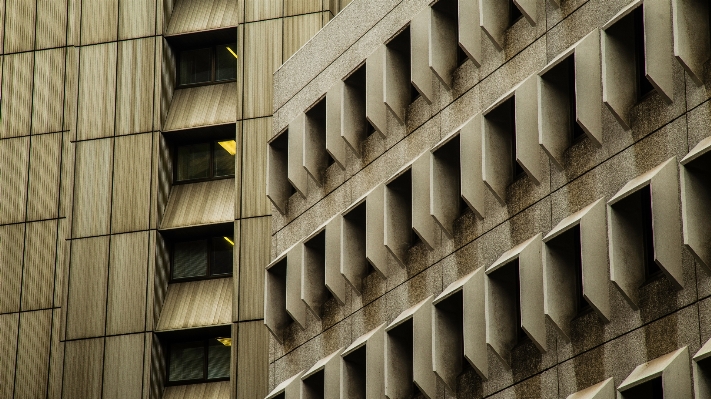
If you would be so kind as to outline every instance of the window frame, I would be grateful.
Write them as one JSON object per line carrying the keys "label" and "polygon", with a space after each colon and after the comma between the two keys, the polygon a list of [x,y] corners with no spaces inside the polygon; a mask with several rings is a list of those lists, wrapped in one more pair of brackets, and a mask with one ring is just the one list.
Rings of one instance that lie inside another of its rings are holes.
{"label": "window frame", "polygon": [[[217,47],[225,45],[225,46],[233,44],[232,42],[228,43],[223,43],[211,44],[208,46],[197,46],[180,49],[177,53],[176,60],[176,89],[180,89],[187,88],[205,86],[226,83],[238,81],[237,80],[238,65],[235,65],[235,78],[233,79],[216,80]],[[205,49],[210,48],[210,60],[211,64],[210,71],[210,80],[206,82],[192,83],[181,83],[180,81],[182,60],[182,56],[184,52],[188,51]],[[235,52],[237,46],[235,41]],[[237,58],[235,58],[235,62],[237,62]]]}
{"label": "window frame", "polygon": [[[186,282],[207,280],[230,277],[234,275],[233,269],[230,273],[220,274],[212,274],[212,268],[214,252],[214,245],[212,239],[219,238],[230,237],[227,235],[207,235],[193,238],[175,240],[170,243],[170,273],[169,284]],[[207,262],[206,275],[181,278],[174,278],[175,262],[175,248],[177,244],[190,241],[205,241],[205,245],[207,248]],[[234,244],[232,248],[233,256],[232,264],[234,268]],[[234,243],[234,235],[232,235],[232,240]]]}
{"label": "window frame", "polygon": [[[177,143],[173,149],[173,161],[174,165],[173,172],[173,185],[191,184],[194,183],[227,179],[234,179],[236,175],[236,164],[235,167],[235,172],[231,175],[215,176],[215,151],[217,148],[217,143],[223,141],[234,140],[236,143],[236,138],[225,138],[223,139],[212,139],[209,141],[200,141]],[[202,178],[179,180],[178,177],[179,162],[178,151],[180,147],[198,145],[208,143],[210,144],[209,157],[209,163],[208,178]],[[233,157],[237,157],[236,153]]]}
{"label": "window frame", "polygon": [[[230,376],[217,378],[208,378],[209,351],[210,341],[218,338],[217,335],[205,338],[199,338],[183,340],[179,340],[168,342],[166,346],[166,355],[165,362],[166,366],[165,371],[165,386],[171,386],[187,385],[213,382],[226,381],[230,381]],[[170,370],[173,348],[174,345],[183,344],[193,342],[199,342],[202,341],[203,352],[204,356],[203,359],[202,371],[203,377],[199,379],[172,381],[170,379]],[[229,365],[231,370],[232,364],[232,354],[230,354],[230,358]]]}

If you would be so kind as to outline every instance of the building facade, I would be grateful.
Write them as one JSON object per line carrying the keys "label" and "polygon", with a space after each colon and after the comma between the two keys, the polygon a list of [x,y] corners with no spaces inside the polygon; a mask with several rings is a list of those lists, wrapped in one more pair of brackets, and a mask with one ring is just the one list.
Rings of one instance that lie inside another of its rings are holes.
{"label": "building facade", "polygon": [[270,206],[265,196],[266,154],[264,148],[271,132],[272,73],[339,11],[341,2],[316,0],[83,0],[3,0],[0,4],[0,284],[0,398],[263,398],[268,388],[268,334],[263,325],[263,266],[269,262]]}
{"label": "building facade", "polygon": [[265,323],[270,332],[269,398],[711,398],[709,354],[711,347],[711,232],[708,218],[711,211],[711,38],[708,2],[688,0],[411,0],[356,0],[347,7],[277,70],[274,77],[274,117],[269,141],[267,194],[272,203],[271,260],[265,270]]}

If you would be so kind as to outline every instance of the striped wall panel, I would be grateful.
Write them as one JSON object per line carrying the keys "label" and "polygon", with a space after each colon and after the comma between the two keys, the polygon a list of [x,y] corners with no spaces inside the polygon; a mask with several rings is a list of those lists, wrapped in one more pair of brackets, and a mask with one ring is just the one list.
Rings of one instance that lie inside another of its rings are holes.
{"label": "striped wall panel", "polygon": [[162,310],[158,324],[157,330],[161,331],[231,323],[232,287],[232,278],[220,278],[207,280],[169,284],[165,304]]}
{"label": "striped wall panel", "polygon": [[73,209],[73,222],[72,237],[79,237],[91,236],[109,233],[110,203],[111,199],[112,151],[113,139],[103,139],[76,143],[75,190]]}
{"label": "striped wall panel", "polygon": [[235,82],[181,89],[175,91],[168,113],[165,126],[166,131],[221,124],[234,123],[236,119],[237,93],[235,89]]}
{"label": "striped wall panel", "polygon": [[5,6],[6,13],[5,24],[5,37],[6,37],[4,53],[12,53],[30,50],[34,48],[35,34],[35,26],[36,4],[36,0],[7,0]]}
{"label": "striped wall panel", "polygon": [[233,367],[236,367],[236,381],[249,381],[249,383],[237,383],[237,398],[262,398],[266,396],[269,384],[268,367],[269,341],[269,334],[262,320],[238,323],[237,351],[236,364],[233,360]]}
{"label": "striped wall panel", "polygon": [[244,22],[251,22],[269,19],[278,18],[283,15],[283,0],[265,0],[256,2],[254,1],[242,0],[244,3],[245,11]]}
{"label": "striped wall panel", "polygon": [[243,170],[247,170],[250,172],[244,174],[242,180],[242,213],[242,217],[247,217],[269,215],[271,211],[270,203],[268,199],[264,194],[266,191],[266,175],[267,171],[266,162],[265,148],[267,148],[267,141],[271,134],[271,129],[272,117],[245,120],[243,124],[243,142],[242,165]]}
{"label": "striped wall panel", "polygon": [[3,60],[3,75],[7,78],[2,80],[2,119],[0,122],[0,138],[23,136],[30,133],[31,108],[32,104],[32,88],[34,57],[31,52],[16,54],[6,55]]}
{"label": "striped wall panel", "polygon": [[[83,45],[113,41],[117,40],[118,0],[81,0],[81,8],[80,12],[81,18],[81,45]],[[79,0],[75,0],[78,4]]]}
{"label": "striped wall panel", "polygon": [[235,184],[232,178],[198,183],[178,185],[173,187],[168,202],[164,217],[161,224],[161,229],[168,229],[172,228],[234,221],[234,194]]}
{"label": "striped wall panel", "polygon": [[55,283],[55,268],[57,241],[57,234],[58,220],[48,220],[27,224],[27,232],[25,240],[24,262],[22,286],[21,310],[47,309],[53,306]]}
{"label": "striped wall panel", "polygon": [[36,49],[60,47],[66,45],[67,10],[67,0],[54,0],[50,1],[37,1]]}
{"label": "striped wall panel", "polygon": [[35,134],[61,131],[62,127],[64,92],[65,48],[35,52],[35,63],[32,108],[32,133]]}
{"label": "striped wall panel", "polygon": [[239,309],[238,320],[252,320],[264,318],[264,267],[269,264],[270,256],[271,217],[259,217],[241,220],[240,266]]}
{"label": "striped wall panel", "polygon": [[65,356],[62,395],[62,399],[74,399],[78,398],[89,399],[101,399],[102,379],[102,367],[104,355],[104,338],[93,339],[65,342]]}
{"label": "striped wall panel", "polygon": [[151,179],[151,146],[153,137],[151,133],[115,138],[113,196],[111,215],[111,228],[113,233],[148,229],[149,225]]}
{"label": "striped wall panel", "polygon": [[0,226],[0,259],[2,259],[2,278],[0,278],[0,313],[17,312],[20,307],[20,299],[22,272],[22,256],[25,227],[24,223],[11,225]]}
{"label": "striped wall panel", "polygon": [[156,12],[159,11],[158,6],[161,2],[154,0],[121,0],[119,3],[119,16],[118,39],[122,40],[153,35],[156,29]]}
{"label": "striped wall panel", "polygon": [[26,187],[28,175],[28,166],[27,157],[29,153],[29,137],[4,140],[0,140],[0,171],[0,185],[3,191],[0,203],[0,224],[23,221],[25,217]]}
{"label": "striped wall panel", "polygon": [[200,384],[173,386],[166,388],[163,399],[230,399],[230,382],[228,381],[219,382]]}
{"label": "striped wall panel", "polygon": [[[310,39],[316,33],[323,27],[323,18],[321,13],[311,13],[304,15],[300,15],[292,17],[284,18],[284,38],[282,59],[286,60]],[[291,4],[299,2],[288,1],[286,4]]]}
{"label": "striped wall panel", "polygon": [[105,331],[106,305],[106,290],[109,236],[101,237],[73,240],[71,244],[71,257],[68,286],[69,290],[66,305],[66,339],[72,339],[103,336]]}
{"label": "striped wall panel", "polygon": [[233,0],[178,0],[169,22],[166,34],[169,35],[214,29],[228,27],[237,26],[238,22],[238,8],[237,3]]}
{"label": "striped wall panel", "polygon": [[243,106],[244,118],[251,118],[272,115],[273,84],[272,73],[282,64],[282,20],[269,20],[246,24],[244,31],[244,50],[243,55],[244,63],[244,98],[249,99]]}
{"label": "striped wall panel", "polygon": [[116,72],[117,43],[111,43],[92,46],[87,46],[80,49],[79,83],[78,94],[77,139],[81,140],[101,137],[112,136],[114,131]]}
{"label": "striped wall panel", "polygon": [[310,13],[314,13],[322,11],[322,0],[292,0],[284,2],[284,15],[287,16],[297,15]]}
{"label": "striped wall panel", "polygon": [[62,133],[38,135],[32,137],[31,141],[29,171],[28,195],[27,202],[27,220],[33,220],[49,219],[57,217],[59,198],[60,179],[59,181]]}
{"label": "striped wall panel", "polygon": [[145,323],[147,284],[148,246],[149,232],[139,232],[111,236],[110,261],[109,265],[106,334],[111,335],[123,334],[140,332],[145,330]]}
{"label": "striped wall panel", "polygon": [[4,360],[0,364],[0,397],[5,398],[12,398],[15,372],[15,364],[17,345],[17,335],[19,319],[19,313],[12,314],[0,314],[0,331],[4,331],[0,336],[0,359]]}
{"label": "striped wall panel", "polygon": [[123,41],[118,43],[117,91],[116,96],[116,135],[147,132],[152,130],[153,118],[154,63],[155,55],[154,47],[156,39],[152,38]]}
{"label": "striped wall panel", "polygon": [[14,399],[34,399],[44,397],[47,390],[52,326],[52,310],[33,311],[20,313],[19,335],[16,370]]}
{"label": "striped wall panel", "polygon": [[106,365],[103,372],[103,394],[102,399],[140,399],[142,396],[142,389],[144,358],[145,338],[145,334],[132,334],[110,337],[106,337],[105,354],[105,361]]}

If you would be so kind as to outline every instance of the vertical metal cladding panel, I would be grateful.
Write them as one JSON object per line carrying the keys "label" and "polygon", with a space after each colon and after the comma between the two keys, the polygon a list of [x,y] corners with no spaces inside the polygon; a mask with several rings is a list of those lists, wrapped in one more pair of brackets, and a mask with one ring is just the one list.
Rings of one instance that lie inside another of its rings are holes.
{"label": "vertical metal cladding panel", "polygon": [[643,4],[644,14],[645,71],[648,79],[667,104],[671,104],[674,99],[673,58],[674,54],[671,5],[669,0],[645,0]]}
{"label": "vertical metal cladding panel", "polygon": [[54,132],[58,132],[62,130],[64,92],[65,58],[66,50],[62,48],[35,52],[35,62],[32,113],[32,134]]}
{"label": "vertical metal cladding panel", "polygon": [[72,237],[82,237],[109,233],[111,198],[112,174],[112,155],[113,139],[103,139],[76,143],[76,162],[74,180],[75,190],[72,217],[73,226],[72,231]]}
{"label": "vertical metal cladding panel", "polygon": [[52,310],[40,310],[42,311],[24,312],[20,315],[18,348],[15,381],[15,392],[13,398],[20,399],[32,399],[45,397],[47,390],[49,369],[52,326]]}
{"label": "vertical metal cladding panel", "polygon": [[20,301],[23,267],[22,261],[25,233],[25,224],[8,225],[0,226],[0,255],[3,260],[3,277],[0,281],[0,313],[16,312],[20,310]]}
{"label": "vertical metal cladding panel", "polygon": [[80,12],[81,20],[80,32],[81,36],[81,45],[113,41],[117,40],[118,22],[118,6],[119,0],[81,0],[81,8]]}
{"label": "vertical metal cladding panel", "polygon": [[293,0],[284,3],[284,16],[303,14],[316,12],[322,10],[322,0]]}
{"label": "vertical metal cladding panel", "polygon": [[154,77],[155,41],[152,37],[143,39],[131,40],[118,42],[117,88],[116,95],[116,135],[147,132],[152,130],[153,119]]}
{"label": "vertical metal cladding panel", "polygon": [[411,67],[411,83],[422,96],[429,105],[434,99],[435,91],[435,87],[433,83],[433,73],[429,66],[430,42],[430,34],[429,32],[432,9],[426,6],[422,11],[413,18],[410,23],[411,47],[410,51],[411,57],[410,63]]}
{"label": "vertical metal cladding panel", "polygon": [[462,125],[460,129],[461,194],[462,198],[478,217],[483,218],[485,211],[485,205],[486,201],[485,194],[487,190],[483,178],[483,167],[482,163],[483,143],[483,131],[484,133],[483,120],[481,114],[477,114]]}
{"label": "vertical metal cladding panel", "polygon": [[108,252],[109,236],[73,240],[71,244],[71,256],[68,285],[69,287],[66,306],[66,339],[74,339],[101,336],[105,333],[107,283]]}
{"label": "vertical metal cladding panel", "polygon": [[253,193],[257,200],[261,200],[267,210],[264,214],[269,214],[269,202],[265,195],[266,191],[265,182],[266,184],[266,159],[265,154],[266,142],[253,155],[258,156],[261,162],[252,164],[245,164],[243,167],[243,160],[244,156],[242,148],[243,148],[242,129],[243,121],[236,121],[234,135],[229,138],[234,138],[235,142],[234,177],[234,206],[233,210],[235,219],[242,218],[242,199],[243,191],[242,187],[243,181],[242,170],[247,170],[250,174],[254,173],[254,178],[258,179],[262,182],[262,186],[258,193]]}
{"label": "vertical metal cladding panel", "polygon": [[387,250],[385,246],[385,213],[384,209],[385,195],[385,184],[380,184],[369,193],[366,200],[366,241],[365,246],[366,258],[371,265],[380,273],[382,277],[387,278],[390,274],[388,263]]}
{"label": "vertical metal cladding panel", "polygon": [[282,17],[284,4],[283,0],[267,0],[259,2],[244,1],[245,13],[245,22],[250,22]]}
{"label": "vertical metal cladding panel", "polygon": [[698,86],[703,85],[704,64],[711,58],[711,38],[709,34],[709,13],[711,9],[708,2],[704,0],[693,0],[689,1],[679,0],[672,0],[673,29],[674,45],[674,54],[676,58],[686,70]]}
{"label": "vertical metal cladding panel", "polygon": [[433,7],[430,16],[429,41],[429,65],[431,70],[443,85],[448,89],[452,89],[453,79],[452,75],[458,64],[457,60],[458,44],[458,28],[454,19],[456,15],[449,15],[435,7]]}
{"label": "vertical metal cladding panel", "polygon": [[69,131],[67,136],[76,141],[77,111],[78,75],[80,49],[77,47],[67,47],[66,51],[65,70],[63,86],[64,90],[64,97],[63,110],[64,114],[62,130]]}
{"label": "vertical metal cladding panel", "polygon": [[[80,140],[110,136],[114,135],[115,115],[117,42],[92,46],[80,47],[80,66],[78,99],[77,134],[77,139]],[[97,4],[100,2],[94,1],[88,4]]]}
{"label": "vertical metal cladding panel", "polygon": [[267,388],[269,384],[269,336],[261,321],[251,321],[238,324],[239,328],[237,340],[237,351],[238,355],[236,358],[237,380],[237,398],[263,398],[267,393]]}
{"label": "vertical metal cladding panel", "polygon": [[50,354],[50,359],[47,394],[48,399],[59,399],[61,396],[62,374],[63,370],[64,350],[65,343],[60,341],[61,310],[58,308],[53,309],[52,330]]}
{"label": "vertical metal cladding panel", "polygon": [[343,116],[343,110],[344,106],[343,102],[345,83],[339,79],[328,91],[326,97],[326,141],[325,146],[326,150],[341,169],[345,170],[346,162],[346,142],[342,136]]}
{"label": "vertical metal cladding panel", "polygon": [[24,137],[0,141],[0,168],[3,172],[0,176],[0,186],[3,190],[3,199],[0,203],[0,223],[7,223],[20,222],[25,220],[25,212],[27,193],[28,171],[28,156],[30,149],[30,141],[28,137]]}
{"label": "vertical metal cladding panel", "polygon": [[283,21],[278,19],[245,24],[244,33],[244,47],[245,51],[244,58],[244,96],[246,100],[243,107],[245,119],[263,116],[268,116],[272,115],[273,79],[273,73],[282,63],[282,41]]}
{"label": "vertical metal cladding panel", "polygon": [[543,173],[541,165],[541,149],[538,143],[538,120],[540,85],[540,78],[537,74],[533,74],[521,83],[515,91],[515,117],[516,125],[515,129],[516,139],[516,160],[521,166],[532,181],[538,185],[541,181],[543,177]]}
{"label": "vertical metal cladding panel", "polygon": [[242,231],[240,235],[241,241],[239,249],[240,253],[240,265],[239,314],[239,321],[264,318],[264,296],[263,292],[264,282],[264,268],[269,264],[270,248],[271,218],[267,217],[242,219],[241,224]]}
{"label": "vertical metal cladding panel", "polygon": [[57,262],[57,248],[58,220],[49,220],[27,224],[27,230],[24,255],[24,266],[22,284],[22,297],[21,310],[49,309],[53,306],[53,296],[55,288],[55,270]]}
{"label": "vertical metal cladding panel", "polygon": [[599,147],[602,143],[602,100],[603,102],[601,59],[601,38],[599,29],[595,29],[579,42],[575,48],[575,81],[576,111],[577,121],[592,142]]}
{"label": "vertical metal cladding panel", "polygon": [[711,272],[711,224],[705,222],[705,217],[703,216],[711,203],[711,194],[707,177],[711,170],[709,150],[711,150],[711,137],[708,137],[695,146],[680,162],[681,166],[681,190],[684,245],[692,254],[699,263]]}
{"label": "vertical metal cladding panel", "polygon": [[[282,59],[287,60],[312,37],[323,27],[323,18],[320,12],[306,14],[283,18],[284,28],[283,50]],[[284,3],[288,9],[288,5],[295,1],[289,1]]]}
{"label": "vertical metal cladding panel", "polygon": [[138,232],[111,236],[111,241],[108,286],[106,335],[114,335],[141,332],[145,330],[146,302],[147,288],[148,246],[149,232]]}
{"label": "vertical metal cladding panel", "polygon": [[[235,220],[233,224],[233,236],[232,241],[236,244],[233,246],[232,263],[232,298],[231,311],[232,309],[231,320],[234,323],[239,321],[239,294],[241,285],[240,280],[241,275],[240,270],[241,245],[242,241],[241,236],[241,220]],[[264,287],[264,280],[262,280],[261,286]],[[261,274],[262,270],[258,269],[257,271]]]}
{"label": "vertical metal cladding panel", "polygon": [[0,122],[0,138],[14,137],[28,135],[30,134],[31,113],[32,103],[32,91],[34,60],[34,54],[30,52],[15,54],[5,55],[3,61],[3,74],[6,78],[2,82],[2,119]]}
{"label": "vertical metal cladding panel", "polygon": [[303,243],[300,242],[290,249],[287,256],[286,281],[286,308],[287,312],[291,317],[302,329],[306,329],[307,310],[307,306],[302,300],[302,271],[304,259],[304,252]]}
{"label": "vertical metal cladding panel", "polygon": [[38,220],[54,218],[58,216],[60,194],[59,193],[60,183],[59,178],[60,168],[61,146],[62,133],[33,136],[31,140],[27,202],[27,220]]}
{"label": "vertical metal cladding panel", "polygon": [[[245,120],[242,125],[243,131],[241,135],[242,143],[242,157],[236,161],[241,163],[242,178],[241,189],[241,201],[242,205],[240,213],[235,213],[236,217],[248,217],[268,215],[272,212],[269,200],[264,194],[267,190],[267,160],[264,151],[267,146],[267,140],[271,134],[271,118],[258,118],[260,119]],[[280,173],[280,177],[285,177],[286,169],[277,168]],[[288,188],[288,181],[285,186]]]}
{"label": "vertical metal cladding panel", "polygon": [[[4,53],[4,29],[0,29],[0,53]],[[0,19],[1,17],[4,22],[5,14],[5,6],[4,1],[0,6]]]}
{"label": "vertical metal cladding panel", "polygon": [[341,305],[345,305],[348,288],[345,277],[341,273],[341,266],[343,257],[347,255],[342,252],[342,242],[343,216],[338,214],[330,220],[326,226],[325,231],[325,286]]}
{"label": "vertical metal cladding panel", "polygon": [[411,173],[412,179],[412,228],[430,250],[439,244],[441,237],[439,229],[431,213],[432,199],[436,194],[431,191],[432,186],[434,180],[439,179],[439,175],[432,175],[431,170],[432,155],[428,150],[417,158],[412,165]]}
{"label": "vertical metal cladding panel", "polygon": [[102,399],[141,399],[143,392],[143,375],[145,339],[145,334],[130,334],[106,338],[105,351],[105,360],[107,364],[103,371],[103,378]]}
{"label": "vertical metal cladding panel", "polygon": [[158,1],[132,0],[119,0],[118,19],[118,39],[122,40],[140,37],[151,36],[155,34],[156,26],[156,15]]}
{"label": "vertical metal cladding panel", "polygon": [[102,381],[102,374],[104,354],[104,338],[99,338],[95,339],[90,339],[65,342],[64,374],[62,392],[63,392],[62,399],[68,399],[82,398],[91,399],[101,399]]}
{"label": "vertical metal cladding panel", "polygon": [[304,144],[306,124],[306,115],[302,113],[289,123],[288,146],[288,179],[291,184],[303,198],[306,198],[308,186],[308,174],[304,167]]}
{"label": "vertical metal cladding panel", "polygon": [[384,81],[386,49],[384,44],[376,49],[366,60],[366,117],[371,124],[383,138],[387,136],[387,109],[385,104]]}
{"label": "vertical metal cladding panel", "polygon": [[37,15],[36,38],[35,49],[63,47],[66,43],[67,35],[67,0],[58,0],[54,1],[47,1],[37,2]]}
{"label": "vertical metal cladding panel", "polygon": [[151,133],[136,135],[132,135],[115,139],[112,216],[112,232],[116,233],[129,231],[144,230],[149,228],[151,168],[151,147],[153,138]]}
{"label": "vertical metal cladding panel", "polygon": [[33,49],[35,41],[36,0],[7,0],[5,6],[6,13],[5,18],[5,44],[4,53],[14,53]]}
{"label": "vertical metal cladding panel", "polygon": [[410,60],[400,50],[386,44],[385,57],[384,80],[384,100],[387,107],[401,124],[405,123],[407,108],[410,102],[410,73],[409,66]]}
{"label": "vertical metal cladding panel", "polygon": [[[476,67],[480,67],[483,60],[481,42],[483,38],[483,32],[479,24],[480,18],[480,0],[458,0],[458,19],[460,22],[458,25],[458,33],[459,45]],[[469,24],[463,21],[471,21]]]}
{"label": "vertical metal cladding panel", "polygon": [[3,334],[0,334],[0,358],[4,359],[0,366],[0,396],[4,398],[12,398],[13,394],[17,349],[17,336],[19,320],[19,313],[10,313],[8,314],[0,314],[0,328],[2,328]]}

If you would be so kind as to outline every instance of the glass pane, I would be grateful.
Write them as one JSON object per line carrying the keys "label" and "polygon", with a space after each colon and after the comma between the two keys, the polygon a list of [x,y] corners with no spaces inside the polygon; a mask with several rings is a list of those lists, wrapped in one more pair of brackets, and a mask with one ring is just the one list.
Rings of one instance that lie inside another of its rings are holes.
{"label": "glass pane", "polygon": [[210,143],[202,143],[178,147],[177,156],[177,180],[180,181],[205,178],[211,177],[209,175]]}
{"label": "glass pane", "polygon": [[211,81],[211,48],[206,48],[204,49],[200,49],[183,51],[180,53],[179,78],[179,85],[202,83]]}
{"label": "glass pane", "polygon": [[207,272],[207,243],[204,239],[199,241],[181,242],[175,244],[173,268],[173,279],[187,278],[194,277],[206,276]]}
{"label": "glass pane", "polygon": [[231,348],[230,346],[226,346],[214,339],[211,339],[208,348],[208,379],[229,378],[230,374],[230,362]]}
{"label": "glass pane", "polygon": [[234,44],[218,45],[216,49],[216,81],[236,79],[237,55],[236,54],[237,50],[235,42]]}
{"label": "glass pane", "polygon": [[172,344],[170,348],[169,375],[169,381],[182,381],[200,379],[204,379],[204,341],[197,341],[188,343]]}
{"label": "glass pane", "polygon": [[227,140],[225,141],[218,141],[215,146],[215,156],[214,158],[215,176],[232,176],[235,172],[235,160],[236,144],[235,140]]}
{"label": "glass pane", "polygon": [[214,237],[212,242],[213,248],[213,261],[211,267],[211,271],[212,275],[228,274],[232,274],[233,262],[233,247],[234,245],[232,236],[226,236],[222,237]]}

